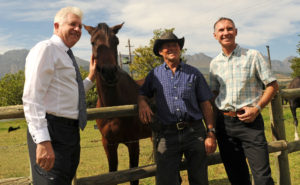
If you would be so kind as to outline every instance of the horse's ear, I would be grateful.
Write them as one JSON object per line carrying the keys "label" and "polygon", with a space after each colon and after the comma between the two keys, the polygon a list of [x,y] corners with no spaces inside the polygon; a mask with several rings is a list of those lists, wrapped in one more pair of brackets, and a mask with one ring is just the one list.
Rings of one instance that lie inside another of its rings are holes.
{"label": "horse's ear", "polygon": [[92,33],[95,28],[91,26],[88,26],[83,24],[84,28],[88,31],[89,34],[93,34]]}
{"label": "horse's ear", "polygon": [[115,26],[111,28],[114,33],[117,34],[118,32],[122,27],[124,23],[124,22],[118,25],[115,25]]}

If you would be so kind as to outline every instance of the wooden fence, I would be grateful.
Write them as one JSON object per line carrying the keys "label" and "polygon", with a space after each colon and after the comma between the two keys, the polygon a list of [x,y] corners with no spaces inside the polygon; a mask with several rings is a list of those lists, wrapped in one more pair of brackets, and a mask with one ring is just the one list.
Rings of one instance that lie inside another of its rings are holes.
{"label": "wooden fence", "polygon": [[[300,88],[297,89],[283,89],[275,96],[271,102],[270,111],[271,125],[273,138],[272,142],[268,143],[270,153],[276,152],[276,160],[278,177],[277,181],[279,185],[291,185],[291,181],[289,167],[288,154],[293,152],[300,151],[300,141],[286,142],[282,103],[282,98],[290,99],[289,98],[300,97]],[[145,166],[119,171],[113,172],[95,176],[81,178],[77,179],[76,184],[79,185],[92,185],[99,184],[103,185],[123,183],[126,182],[154,176],[156,172],[156,164]],[[88,120],[93,120],[99,118],[106,118],[128,116],[137,115],[137,105],[126,105],[124,106],[120,106],[88,109]],[[21,105],[17,106],[0,107],[0,120],[5,119],[24,118],[23,107]],[[219,153],[215,153],[208,156],[208,164],[210,165],[222,163]],[[184,161],[181,165],[181,170],[186,170],[186,165]]]}

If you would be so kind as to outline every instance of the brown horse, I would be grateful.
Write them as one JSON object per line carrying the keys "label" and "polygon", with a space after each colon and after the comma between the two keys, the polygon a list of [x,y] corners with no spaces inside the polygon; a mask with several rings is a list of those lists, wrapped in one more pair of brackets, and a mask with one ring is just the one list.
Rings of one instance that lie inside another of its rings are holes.
{"label": "brown horse", "polygon": [[[97,60],[96,82],[98,95],[97,107],[102,107],[133,104],[137,104],[137,100],[139,85],[124,71],[118,66],[118,54],[117,47],[119,41],[116,35],[123,25],[125,23],[111,27],[104,23],[100,23],[97,27],[84,26],[91,36],[91,40],[93,57]],[[130,163],[130,168],[137,167],[139,158],[139,139],[151,137],[151,128],[141,123],[138,116],[127,117],[106,119],[97,119],[97,125],[102,135],[102,141],[107,157],[109,165],[109,171],[117,171],[118,161],[117,149],[119,144],[122,143],[128,147]],[[138,181],[134,181],[130,184],[138,184]]]}

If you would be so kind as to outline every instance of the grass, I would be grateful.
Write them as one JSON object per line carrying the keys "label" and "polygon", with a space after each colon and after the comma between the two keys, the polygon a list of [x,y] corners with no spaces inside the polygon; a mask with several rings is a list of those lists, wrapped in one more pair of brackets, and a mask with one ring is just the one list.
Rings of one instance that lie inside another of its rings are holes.
{"label": "grass", "polygon": [[[29,161],[26,138],[27,125],[23,119],[19,120],[7,121],[0,121],[0,179],[15,177],[28,177],[30,173],[29,170]],[[108,165],[105,153],[102,146],[100,131],[94,129],[95,121],[89,121],[87,127],[84,132],[81,132],[81,144],[82,148],[81,153],[81,159],[77,173],[77,177],[84,177],[102,174],[108,172]],[[210,185],[229,185],[225,171],[222,164],[213,165],[208,167]],[[297,185],[300,184],[300,151],[289,154],[289,161],[291,181],[293,185]],[[140,141],[141,148],[140,161],[140,166],[151,164],[153,163],[151,156],[152,148],[152,144],[150,139],[144,139]],[[294,141],[294,126],[292,123],[292,116],[288,107],[284,107],[284,113],[287,141]],[[129,164],[127,148],[122,144],[118,148],[119,154],[119,170],[128,169]],[[267,107],[262,113],[265,121],[266,136],[268,141],[272,141],[268,109]],[[277,178],[275,162],[275,153],[270,154],[270,160],[273,178],[277,182]],[[141,185],[150,185],[155,184],[154,177],[139,180]],[[188,183],[186,171],[182,171],[181,175],[183,179],[183,185],[187,185]],[[20,126],[21,128],[15,131],[8,133],[8,128],[11,126],[15,127]],[[122,185],[129,185],[129,183],[125,183]],[[300,115],[299,108],[297,114]]]}

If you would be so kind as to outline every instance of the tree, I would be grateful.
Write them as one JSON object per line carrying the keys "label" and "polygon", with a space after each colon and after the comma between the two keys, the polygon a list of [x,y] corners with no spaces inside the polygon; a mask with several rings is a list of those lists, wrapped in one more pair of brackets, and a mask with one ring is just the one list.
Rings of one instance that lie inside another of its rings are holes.
{"label": "tree", "polygon": [[[161,35],[166,32],[172,32],[176,29],[174,28],[170,28],[172,29],[164,29],[166,30],[158,29],[153,31],[154,35],[152,39],[150,41],[149,46],[140,47],[136,49],[133,51],[134,55],[134,58],[132,64],[130,64],[129,68],[132,74],[134,79],[141,79],[145,78],[150,71],[157,66],[163,63],[163,61],[161,57],[156,56],[153,52],[153,46],[156,39],[160,38]],[[182,55],[186,50],[187,49],[182,49]]]}
{"label": "tree", "polygon": [[16,73],[12,74],[10,74],[10,73],[1,78],[0,83],[0,106],[5,106],[22,104],[22,99],[24,83],[25,79],[24,72],[25,71],[21,70]]}
{"label": "tree", "polygon": [[[98,97],[96,86],[93,86],[95,87],[91,87],[93,88],[89,90],[86,94],[86,102],[87,108],[95,108],[96,106],[97,101]],[[88,76],[89,72],[89,71],[84,70],[80,65],[80,71],[82,78],[83,79],[84,79]]]}
{"label": "tree", "polygon": [[[300,76],[300,58],[298,57],[293,58],[290,62],[291,62],[291,67],[293,71],[293,73],[291,75],[293,78],[297,76]],[[300,40],[297,46],[297,51],[300,56]]]}

